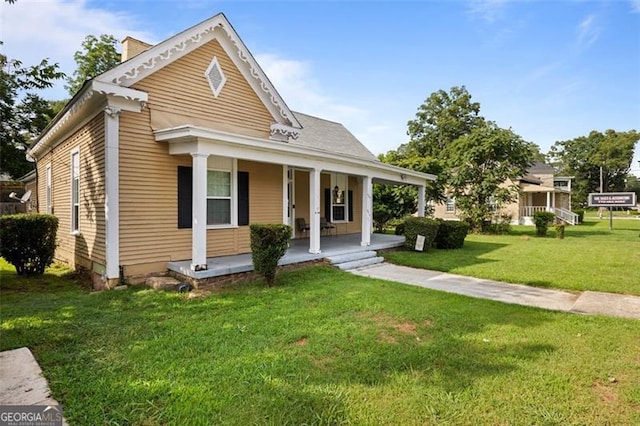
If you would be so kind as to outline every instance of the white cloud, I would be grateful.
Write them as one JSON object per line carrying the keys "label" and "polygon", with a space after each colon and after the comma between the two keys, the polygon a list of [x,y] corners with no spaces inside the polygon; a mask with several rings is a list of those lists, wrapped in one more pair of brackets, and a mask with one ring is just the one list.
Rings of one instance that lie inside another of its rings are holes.
{"label": "white cloud", "polygon": [[[0,38],[4,42],[3,51],[9,58],[21,60],[25,66],[37,64],[46,56],[53,63],[59,63],[62,71],[70,75],[74,72],[76,66],[73,56],[76,51],[80,50],[82,42],[87,35],[113,34],[119,41],[128,35],[151,43],[155,41],[150,34],[134,30],[139,24],[133,16],[125,13],[117,13],[90,6],[83,0],[40,0],[36,1],[22,0],[11,5],[3,3],[0,20],[1,28]],[[58,82],[55,89],[51,89],[45,92],[45,96],[52,98],[63,98],[68,96],[63,88],[64,82]]]}
{"label": "white cloud", "polygon": [[311,63],[290,59],[285,59],[273,54],[256,54],[255,58],[285,101],[290,108],[297,111],[327,119],[341,122],[346,118],[358,118],[366,113],[362,109],[347,104],[326,94],[314,77]]}
{"label": "white cloud", "polygon": [[630,0],[631,6],[631,12],[634,13],[640,13],[640,0]]}
{"label": "white cloud", "polygon": [[373,110],[369,107],[365,108],[346,102],[341,99],[328,95],[314,75],[313,65],[308,62],[291,59],[285,59],[273,54],[255,54],[256,59],[287,104],[293,110],[342,123],[351,132],[374,154],[386,152],[391,149],[395,149],[401,143],[406,142],[405,132],[402,121],[392,120],[389,116],[389,111]]}
{"label": "white cloud", "polygon": [[591,45],[597,41],[600,35],[600,29],[596,23],[596,16],[592,14],[584,19],[578,26],[576,31],[577,33],[577,40],[579,45],[587,47]]}
{"label": "white cloud", "polygon": [[490,23],[494,23],[504,17],[504,10],[509,0],[473,0],[469,2],[468,11],[472,16]]}

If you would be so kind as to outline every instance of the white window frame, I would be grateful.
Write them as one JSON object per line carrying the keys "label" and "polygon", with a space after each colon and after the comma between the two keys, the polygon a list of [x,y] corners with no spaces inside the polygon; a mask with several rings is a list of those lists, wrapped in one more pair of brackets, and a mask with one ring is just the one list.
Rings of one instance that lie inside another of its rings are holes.
{"label": "white window frame", "polygon": [[[230,200],[230,223],[226,224],[207,224],[207,229],[212,229],[237,228],[237,198],[237,178],[236,174],[237,164],[237,160],[233,158],[231,169],[218,167],[214,168],[210,167],[207,170],[207,176],[209,171],[225,172],[230,174],[230,196],[209,196],[207,193],[207,210],[208,208],[208,199],[226,199]],[[208,218],[208,211],[207,216]]]}
{"label": "white window frame", "polygon": [[456,206],[455,197],[451,196],[447,196],[447,198],[445,204],[445,212],[448,213],[455,213],[456,211]]}
{"label": "white window frame", "polygon": [[51,162],[45,166],[45,197],[46,195],[45,204],[45,214],[52,214],[52,175]]}
{"label": "white window frame", "polygon": [[[331,173],[331,194],[330,198],[331,202],[331,207],[330,212],[332,217],[326,219],[332,223],[349,223],[348,210],[348,196],[349,176],[345,174],[337,173]],[[344,177],[344,188],[338,188],[343,191],[342,198],[342,203],[335,203],[335,196],[334,191],[336,186],[339,186],[338,176]],[[334,218],[334,207],[341,207],[345,210],[343,214],[344,219],[338,220]]]}
{"label": "white window frame", "polygon": [[[72,235],[79,235],[81,230],[80,222],[81,214],[81,205],[80,201],[81,197],[81,183],[80,162],[81,160],[79,147],[75,147],[71,152],[70,165],[70,230]],[[77,203],[74,203],[74,189],[77,190]],[[74,186],[76,178],[78,184]],[[75,225],[77,222],[77,228]]]}

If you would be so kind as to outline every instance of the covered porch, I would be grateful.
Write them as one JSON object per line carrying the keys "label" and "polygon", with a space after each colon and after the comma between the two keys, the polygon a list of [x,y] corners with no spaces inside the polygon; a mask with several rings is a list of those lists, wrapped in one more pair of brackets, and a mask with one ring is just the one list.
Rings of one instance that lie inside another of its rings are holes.
{"label": "covered porch", "polygon": [[[285,255],[279,262],[280,266],[318,260],[329,257],[360,252],[380,250],[399,247],[404,244],[404,237],[402,236],[375,233],[371,235],[371,243],[367,246],[361,246],[361,234],[356,234],[321,236],[322,253],[309,253],[309,238],[300,238],[291,240],[290,246]],[[253,271],[252,257],[251,253],[237,255],[206,258],[207,270],[194,271],[191,267],[192,260],[169,262],[167,266],[169,270],[185,276],[199,280]]]}
{"label": "covered porch", "polygon": [[521,187],[521,192],[519,214],[519,224],[526,225],[534,225],[533,218],[536,212],[544,211],[554,213],[558,219],[573,225],[577,224],[578,219],[576,214],[570,211],[571,199],[571,191],[565,189],[548,187],[540,185],[526,184]]}
{"label": "covered porch", "polygon": [[[211,277],[224,268],[210,262],[212,251],[231,240],[225,233],[241,230],[242,246],[236,245],[235,253],[247,252],[249,240],[248,225],[252,223],[282,223],[290,225],[294,230],[293,237],[308,237],[295,242],[293,247],[305,246],[306,252],[303,260],[290,261],[290,263],[325,258],[330,247],[330,239],[323,235],[324,221],[332,222],[337,234],[366,249],[372,250],[373,212],[373,194],[372,187],[374,182],[413,185],[418,189],[418,216],[424,216],[426,180],[434,180],[435,176],[381,163],[372,155],[366,158],[348,153],[341,154],[292,140],[285,142],[239,135],[216,130],[186,125],[154,131],[157,142],[167,142],[169,154],[191,159],[190,176],[185,179],[190,188],[177,196],[189,205],[189,209],[184,209],[191,232],[191,258],[189,262],[190,273],[184,273],[184,262],[172,262],[169,268],[190,277]],[[240,162],[270,165],[268,173],[253,172],[242,185],[238,174]],[[261,185],[261,198],[253,191],[256,202],[243,207],[239,203],[248,191],[250,198],[256,183]],[[216,222],[215,209],[217,204],[225,206],[221,222]],[[302,218],[308,225],[304,232],[296,232],[296,220]],[[227,268],[233,273],[242,272],[235,263]],[[246,255],[245,267],[250,264],[250,255]],[[271,212],[268,217],[259,212]]]}

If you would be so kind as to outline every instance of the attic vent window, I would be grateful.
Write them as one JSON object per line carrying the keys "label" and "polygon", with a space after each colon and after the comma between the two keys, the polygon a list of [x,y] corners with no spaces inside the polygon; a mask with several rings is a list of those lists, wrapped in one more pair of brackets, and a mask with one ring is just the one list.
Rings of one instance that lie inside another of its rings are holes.
{"label": "attic vent window", "polygon": [[218,62],[217,57],[214,57],[212,61],[206,71],[205,74],[213,93],[216,98],[221,91],[226,81],[226,78]]}

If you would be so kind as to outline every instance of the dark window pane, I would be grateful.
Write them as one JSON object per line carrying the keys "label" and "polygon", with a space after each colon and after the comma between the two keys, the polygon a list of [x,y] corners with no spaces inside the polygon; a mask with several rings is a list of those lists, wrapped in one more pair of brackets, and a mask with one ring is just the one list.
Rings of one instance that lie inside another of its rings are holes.
{"label": "dark window pane", "polygon": [[333,216],[332,221],[344,221],[345,219],[345,207],[343,206],[333,206]]}
{"label": "dark window pane", "polygon": [[212,225],[231,224],[231,200],[227,199],[207,199],[207,224]]}

